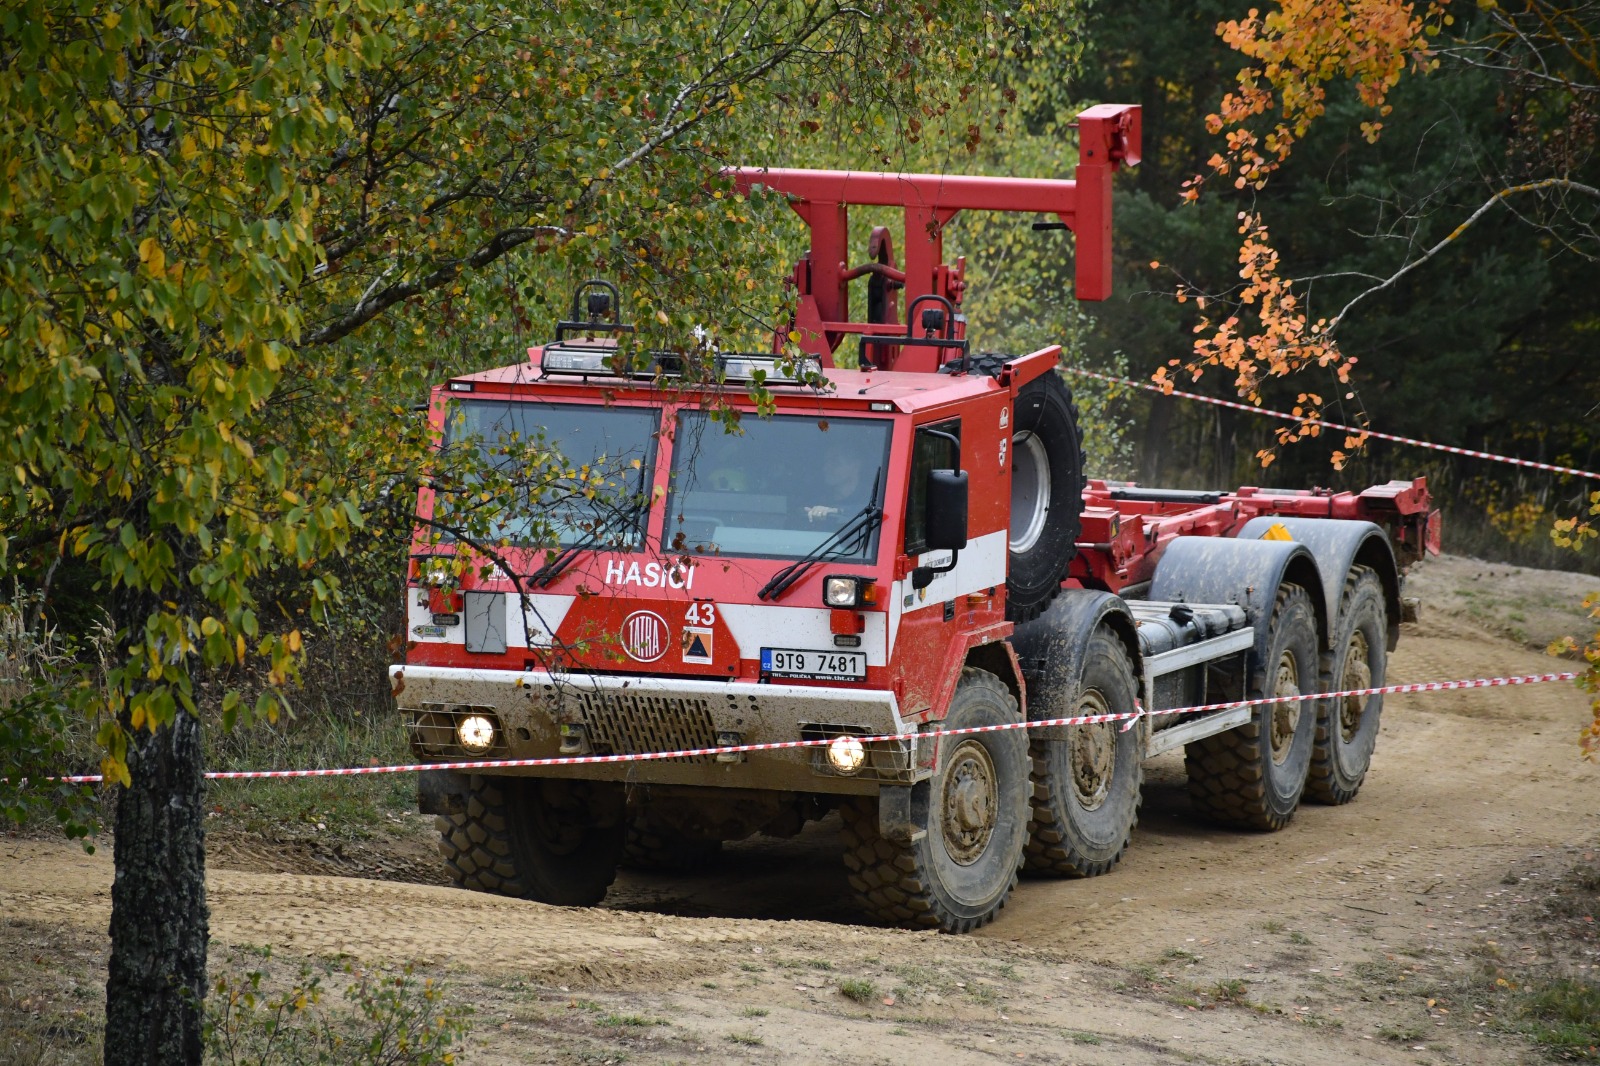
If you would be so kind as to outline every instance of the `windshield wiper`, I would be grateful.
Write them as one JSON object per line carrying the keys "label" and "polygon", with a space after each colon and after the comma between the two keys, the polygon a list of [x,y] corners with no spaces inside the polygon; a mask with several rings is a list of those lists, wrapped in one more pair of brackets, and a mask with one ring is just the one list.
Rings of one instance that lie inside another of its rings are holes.
{"label": "windshield wiper", "polygon": [[531,584],[541,588],[546,588],[558,579],[582,553],[599,547],[606,534],[622,520],[635,524],[644,508],[643,504],[637,504],[620,515],[613,515],[611,519],[602,523],[594,530],[576,543],[566,547],[552,559],[532,574],[529,579]]}
{"label": "windshield wiper", "polygon": [[[858,551],[872,532],[883,521],[883,511],[875,503],[867,505],[833,535],[805,556],[776,573],[758,592],[758,599],[778,599],[817,564],[844,553],[843,548],[854,539],[855,543],[849,550],[849,554]],[[873,496],[877,495],[875,478]]]}

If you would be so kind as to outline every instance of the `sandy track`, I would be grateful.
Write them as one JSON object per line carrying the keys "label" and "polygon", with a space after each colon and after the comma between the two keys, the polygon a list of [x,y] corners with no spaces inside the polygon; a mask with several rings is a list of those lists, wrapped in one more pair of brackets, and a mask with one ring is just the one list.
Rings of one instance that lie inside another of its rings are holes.
{"label": "sandy track", "polygon": [[[1600,777],[1574,756],[1585,701],[1569,684],[1389,698],[1374,766],[1358,801],[1342,808],[1305,807],[1281,834],[1223,832],[1191,819],[1178,755],[1151,764],[1142,823],[1124,863],[1112,875],[1089,881],[1025,881],[1000,919],[975,937],[959,938],[853,927],[832,824],[813,827],[795,841],[739,845],[703,875],[674,879],[624,875],[601,910],[562,910],[423,884],[213,868],[209,883],[213,935],[221,948],[271,944],[281,953],[420,962],[456,974],[483,1015],[474,1061],[572,1062],[612,1048],[636,1061],[773,1055],[792,1061],[1131,1062],[1516,1062],[1527,1050],[1484,1037],[1466,1015],[1419,1006],[1414,990],[1488,940],[1515,941],[1515,912],[1561,864],[1600,841]],[[91,858],[69,844],[34,840],[0,844],[0,912],[19,925],[97,935],[105,928],[111,870],[108,848]],[[1410,626],[1391,662],[1390,681],[1405,682],[1550,671],[1550,658],[1451,616],[1427,618],[1423,627]],[[657,1014],[672,1024],[624,1035],[596,1027],[594,1002]],[[864,1004],[838,995],[846,974],[875,985]],[[232,865],[258,868],[272,860],[243,847],[231,852]],[[1216,989],[1236,980],[1248,990],[1234,1005]]]}

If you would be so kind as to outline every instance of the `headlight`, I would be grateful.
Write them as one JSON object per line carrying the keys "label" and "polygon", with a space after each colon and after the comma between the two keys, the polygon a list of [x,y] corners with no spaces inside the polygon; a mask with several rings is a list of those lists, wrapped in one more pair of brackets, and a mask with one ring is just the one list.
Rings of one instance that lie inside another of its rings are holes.
{"label": "headlight", "polygon": [[833,608],[852,608],[875,603],[877,598],[875,583],[875,579],[868,577],[835,575],[824,578],[824,601],[826,606]]}
{"label": "headlight", "polygon": [[861,741],[854,736],[842,736],[833,740],[827,748],[829,762],[837,772],[843,775],[852,775],[860,770],[866,760],[866,750]]}
{"label": "headlight", "polygon": [[457,738],[461,747],[470,754],[479,755],[486,753],[495,745],[495,724],[489,717],[478,714],[464,716],[458,723],[456,729]]}

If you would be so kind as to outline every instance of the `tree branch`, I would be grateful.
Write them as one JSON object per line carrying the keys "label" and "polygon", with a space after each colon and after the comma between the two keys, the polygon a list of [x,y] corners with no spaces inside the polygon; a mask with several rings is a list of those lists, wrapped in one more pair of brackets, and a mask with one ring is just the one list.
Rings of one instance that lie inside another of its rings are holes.
{"label": "tree branch", "polygon": [[1580,193],[1600,200],[1600,189],[1563,178],[1550,178],[1509,187],[1494,194],[1444,238],[1428,249],[1418,258],[1408,263],[1380,283],[1365,290],[1354,297],[1330,320],[1326,332],[1331,335],[1356,305],[1367,298],[1392,287],[1403,277],[1425,263],[1445,249],[1494,207],[1515,194],[1557,188]]}
{"label": "tree branch", "polygon": [[572,236],[571,230],[556,226],[533,226],[505,229],[463,258],[450,262],[415,280],[396,283],[374,293],[371,287],[355,306],[302,337],[299,347],[308,348],[332,343],[346,336],[393,305],[434,290],[457,280],[465,269],[482,267],[517,247],[541,237],[552,237],[564,240]]}

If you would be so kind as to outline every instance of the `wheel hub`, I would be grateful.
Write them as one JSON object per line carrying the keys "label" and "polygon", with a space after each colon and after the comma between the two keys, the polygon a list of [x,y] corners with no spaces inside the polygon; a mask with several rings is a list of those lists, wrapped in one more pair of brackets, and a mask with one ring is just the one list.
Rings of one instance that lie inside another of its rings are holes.
{"label": "wheel hub", "polygon": [[[1077,801],[1084,810],[1097,810],[1108,798],[1115,765],[1116,745],[1115,724],[1098,723],[1072,727],[1071,742],[1071,762],[1073,786]],[[1110,714],[1109,707],[1103,695],[1095,689],[1084,694],[1077,714],[1084,716]]]}
{"label": "wheel hub", "polygon": [[[1283,763],[1289,755],[1299,724],[1302,711],[1301,701],[1274,704],[1272,708],[1270,728],[1271,753],[1274,763]],[[1301,690],[1298,681],[1298,666],[1293,652],[1286,649],[1279,658],[1272,695],[1279,697],[1300,696]]]}
{"label": "wheel hub", "polygon": [[[1370,662],[1370,650],[1365,634],[1358,630],[1352,634],[1346,653],[1341,687],[1347,690],[1364,689],[1371,686],[1372,672]],[[1345,696],[1340,702],[1340,730],[1342,739],[1347,743],[1352,741],[1359,730],[1369,696]]]}
{"label": "wheel hub", "polygon": [[982,743],[969,739],[963,742],[952,755],[944,776],[941,819],[946,849],[953,860],[961,865],[970,865],[982,855],[994,830],[997,808],[997,779],[993,763]]}
{"label": "wheel hub", "polygon": [[1015,435],[1012,441],[1011,534],[1008,548],[1013,552],[1026,552],[1038,542],[1044,530],[1050,510],[1051,494],[1049,455],[1037,433],[1026,432]]}

